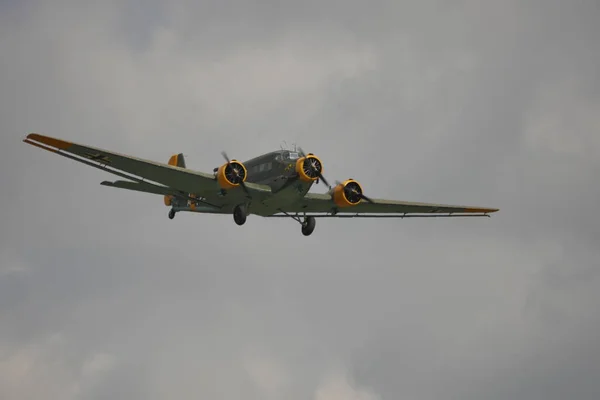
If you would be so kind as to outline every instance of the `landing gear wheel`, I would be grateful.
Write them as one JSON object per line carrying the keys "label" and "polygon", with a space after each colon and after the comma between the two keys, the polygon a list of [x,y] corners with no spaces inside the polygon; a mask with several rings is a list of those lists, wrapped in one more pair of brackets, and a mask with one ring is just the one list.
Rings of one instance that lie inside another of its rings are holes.
{"label": "landing gear wheel", "polygon": [[234,208],[233,214],[234,220],[236,224],[241,226],[242,225],[246,222],[246,218],[247,218],[245,210],[240,206],[239,205]]}
{"label": "landing gear wheel", "polygon": [[170,210],[168,215],[169,219],[173,219],[174,218],[176,213],[174,213],[176,212],[172,209]]}
{"label": "landing gear wheel", "polygon": [[302,234],[305,236],[309,236],[314,230],[316,225],[316,221],[315,217],[311,216],[307,216],[302,224]]}

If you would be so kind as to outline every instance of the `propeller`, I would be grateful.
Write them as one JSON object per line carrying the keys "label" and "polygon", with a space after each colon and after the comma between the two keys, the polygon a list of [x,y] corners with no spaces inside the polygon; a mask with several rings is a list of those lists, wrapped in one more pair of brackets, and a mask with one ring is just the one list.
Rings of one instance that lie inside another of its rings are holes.
{"label": "propeller", "polygon": [[[353,196],[357,196],[362,199],[370,203],[374,203],[374,201],[367,196],[362,193],[362,191],[358,185],[352,185],[351,187],[345,186],[344,190],[347,197]],[[317,174],[320,179],[328,186],[329,190],[333,189],[332,187],[325,178],[322,174],[321,171],[316,168],[314,164],[309,162],[307,164],[312,171]],[[302,157],[306,158],[307,156],[305,152],[304,152],[302,148],[298,148],[298,154]],[[341,185],[341,182],[337,181],[336,182],[337,185]]]}
{"label": "propeller", "polygon": [[[308,162],[307,164],[310,169],[315,173],[316,173],[320,180],[322,180],[331,191],[332,187],[331,186],[322,174],[320,170],[316,168],[316,167],[312,162]],[[305,158],[306,159],[307,157],[302,148],[297,149],[299,150],[298,152],[300,156]]]}
{"label": "propeller", "polygon": [[[239,182],[248,197],[251,198],[250,192],[249,191],[245,184],[244,179],[245,177],[240,175],[240,173],[237,169],[233,169],[236,178],[239,178]],[[232,164],[228,156],[225,151],[220,152],[224,158],[227,162],[228,164]]]}
{"label": "propeller", "polygon": [[[347,198],[349,199],[356,196],[368,202],[373,204],[375,202],[374,201],[362,193],[362,191],[358,185],[358,184],[354,185],[346,185],[343,189]],[[337,186],[338,185],[342,185],[342,183],[338,181],[336,181]]]}

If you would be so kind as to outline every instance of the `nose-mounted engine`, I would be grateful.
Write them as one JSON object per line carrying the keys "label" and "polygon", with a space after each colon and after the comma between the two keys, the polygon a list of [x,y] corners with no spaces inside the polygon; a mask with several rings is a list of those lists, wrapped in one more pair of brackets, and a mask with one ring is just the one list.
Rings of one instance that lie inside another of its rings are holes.
{"label": "nose-mounted engine", "polygon": [[236,160],[232,160],[224,164],[217,169],[216,175],[219,186],[223,189],[230,189],[242,185],[245,181],[247,177],[247,171],[244,165],[240,162]]}
{"label": "nose-mounted engine", "polygon": [[317,180],[322,174],[323,169],[323,165],[320,159],[310,152],[309,154],[300,158],[296,162],[296,166],[295,170],[301,180],[307,182],[311,182]]}
{"label": "nose-mounted engine", "polygon": [[352,179],[349,179],[341,183],[338,183],[333,189],[332,197],[335,204],[339,207],[345,207],[354,206],[359,204],[363,198],[367,198],[363,194],[362,188],[358,182]]}

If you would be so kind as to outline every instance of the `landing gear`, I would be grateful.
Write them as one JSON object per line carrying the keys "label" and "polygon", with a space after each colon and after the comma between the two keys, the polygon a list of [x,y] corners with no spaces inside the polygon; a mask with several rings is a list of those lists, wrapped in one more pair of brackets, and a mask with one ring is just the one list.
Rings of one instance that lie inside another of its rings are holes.
{"label": "landing gear", "polygon": [[174,209],[171,209],[168,214],[169,219],[173,219],[174,218],[176,213]]}
{"label": "landing gear", "polygon": [[314,230],[316,225],[316,221],[315,217],[311,216],[307,216],[302,223],[302,228],[301,228],[303,236],[309,236]]}
{"label": "landing gear", "polygon": [[307,216],[305,215],[303,221],[300,217],[297,212],[295,215],[288,213],[281,209],[277,210],[282,213],[300,223],[303,236],[308,236],[312,234],[315,228],[316,224],[316,218],[313,216]]}
{"label": "landing gear", "polygon": [[236,224],[241,226],[242,225],[246,222],[247,215],[243,206],[238,205],[234,208],[233,215],[234,220]]}

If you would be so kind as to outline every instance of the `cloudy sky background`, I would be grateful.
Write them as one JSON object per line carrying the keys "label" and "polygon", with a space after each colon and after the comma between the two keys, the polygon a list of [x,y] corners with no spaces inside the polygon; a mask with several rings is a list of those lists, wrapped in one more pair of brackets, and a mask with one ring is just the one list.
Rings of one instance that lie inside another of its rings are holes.
{"label": "cloudy sky background", "polygon": [[[160,399],[171,398],[363,400],[388,399],[600,399],[600,217],[595,212],[600,201],[600,54],[598,50],[600,7],[595,0],[322,2],[68,1],[2,0],[0,8],[0,399]],[[492,219],[402,220],[318,220],[315,234],[305,239],[294,220],[250,218],[242,228],[225,216],[179,215],[171,222],[161,198],[99,186],[110,175],[21,143],[30,131],[156,160],[183,151],[190,167],[208,172],[222,163],[220,151],[243,160],[294,141],[323,159],[328,180],[356,178],[371,196],[501,208]]]}

